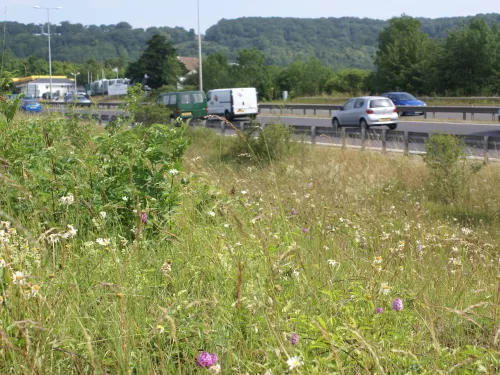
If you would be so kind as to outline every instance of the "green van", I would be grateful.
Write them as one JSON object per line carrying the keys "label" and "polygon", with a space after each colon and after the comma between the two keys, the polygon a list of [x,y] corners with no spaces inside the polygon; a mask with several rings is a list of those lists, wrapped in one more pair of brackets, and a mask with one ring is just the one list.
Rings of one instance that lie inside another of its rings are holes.
{"label": "green van", "polygon": [[171,118],[172,120],[179,117],[183,119],[201,119],[207,116],[208,110],[207,102],[205,93],[201,91],[185,91],[183,92],[174,92],[164,93],[159,96],[157,100],[157,104],[164,105],[168,107],[172,112]]}

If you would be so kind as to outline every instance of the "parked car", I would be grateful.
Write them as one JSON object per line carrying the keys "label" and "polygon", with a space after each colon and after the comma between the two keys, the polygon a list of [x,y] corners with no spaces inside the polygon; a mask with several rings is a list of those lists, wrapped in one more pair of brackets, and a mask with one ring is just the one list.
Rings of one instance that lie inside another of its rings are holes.
{"label": "parked car", "polygon": [[392,100],[394,104],[398,107],[401,116],[412,115],[421,115],[425,112],[415,111],[401,111],[401,107],[407,106],[411,106],[418,107],[426,106],[426,103],[416,98],[412,95],[408,93],[404,92],[388,92],[390,93],[385,93],[380,96],[387,97]]}
{"label": "parked car", "polygon": [[257,92],[255,88],[234,88],[230,89],[219,89],[207,91],[208,114],[222,116],[229,120],[231,120],[237,117],[246,117],[248,116],[254,118],[258,115]]}
{"label": "parked car", "polygon": [[171,122],[174,122],[175,118],[190,119],[202,119],[206,117],[208,112],[206,96],[203,91],[187,91],[183,92],[170,92],[161,94],[156,101],[157,104],[164,105],[172,111]]}
{"label": "parked car", "polygon": [[332,122],[332,126],[336,129],[342,126],[359,126],[365,129],[372,126],[379,126],[386,125],[392,130],[397,128],[398,117],[397,109],[393,102],[388,98],[379,96],[367,96],[363,97],[353,98],[346,102],[342,108],[333,115]]}
{"label": "parked car", "polygon": [[34,112],[38,113],[42,111],[42,105],[37,101],[33,99],[28,99],[22,98],[20,106],[21,110],[28,112]]}
{"label": "parked car", "polygon": [[75,105],[80,106],[88,106],[92,105],[92,102],[84,96],[82,95],[77,95],[69,94],[64,97],[64,102]]}

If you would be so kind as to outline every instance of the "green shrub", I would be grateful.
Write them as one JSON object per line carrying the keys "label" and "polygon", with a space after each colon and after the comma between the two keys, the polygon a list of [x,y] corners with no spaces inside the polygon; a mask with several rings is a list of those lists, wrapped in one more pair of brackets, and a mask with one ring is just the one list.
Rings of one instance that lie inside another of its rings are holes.
{"label": "green shrub", "polygon": [[140,123],[144,125],[161,124],[168,124],[170,121],[170,117],[172,112],[166,107],[162,105],[154,104],[145,104],[136,108],[134,116],[135,118],[135,122]]}
{"label": "green shrub", "polygon": [[279,160],[291,153],[296,144],[292,137],[294,132],[292,127],[287,127],[282,124],[272,124],[266,125],[264,129],[256,124],[252,123],[250,127],[239,133],[235,141],[231,146],[224,158],[239,161],[252,160],[260,162],[264,161]]}
{"label": "green shrub", "polygon": [[479,170],[482,165],[468,161],[465,152],[465,144],[462,139],[448,134],[433,134],[426,143],[425,147],[426,153],[424,157],[429,173],[429,196],[444,203],[451,203],[456,201],[462,194],[471,175]]}

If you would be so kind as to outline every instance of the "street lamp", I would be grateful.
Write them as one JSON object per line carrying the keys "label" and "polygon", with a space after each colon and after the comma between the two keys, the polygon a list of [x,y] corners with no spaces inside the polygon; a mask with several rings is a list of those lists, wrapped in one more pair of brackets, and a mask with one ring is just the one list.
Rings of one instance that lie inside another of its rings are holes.
{"label": "street lamp", "polygon": [[74,76],[75,89],[75,93],[76,95],[78,91],[77,90],[77,76],[81,73],[79,72],[75,73],[71,73],[72,76]]}
{"label": "street lamp", "polygon": [[59,10],[63,8],[61,7],[50,8],[46,7],[34,6],[33,8],[47,11],[48,34],[48,43],[49,61],[49,65],[50,85],[50,91],[49,93],[50,97],[51,102],[52,100],[52,74],[51,53],[51,44],[50,23],[50,10]]}
{"label": "street lamp", "polygon": [[198,44],[199,64],[199,87],[200,91],[203,91],[202,69],[202,62],[201,43],[200,23],[200,11],[199,0],[197,0],[198,20]]}

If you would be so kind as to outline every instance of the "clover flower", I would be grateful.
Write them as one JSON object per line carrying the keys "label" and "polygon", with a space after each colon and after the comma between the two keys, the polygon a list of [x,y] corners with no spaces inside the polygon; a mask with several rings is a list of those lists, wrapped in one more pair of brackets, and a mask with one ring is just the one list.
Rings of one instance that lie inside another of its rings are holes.
{"label": "clover flower", "polygon": [[200,367],[209,368],[217,364],[218,358],[216,354],[215,353],[201,352],[198,356],[196,362],[196,364]]}
{"label": "clover flower", "polygon": [[399,298],[398,298],[394,300],[392,305],[392,309],[396,311],[402,311],[403,309],[403,301]]}

